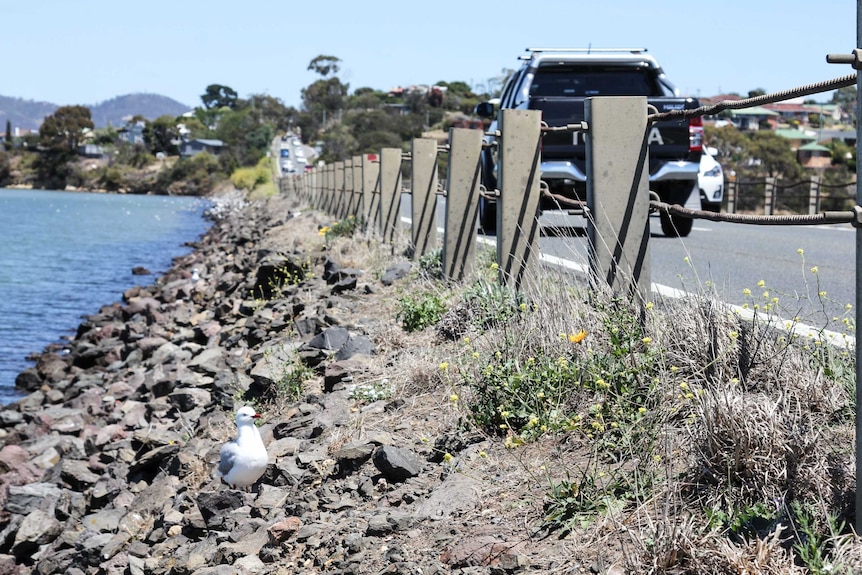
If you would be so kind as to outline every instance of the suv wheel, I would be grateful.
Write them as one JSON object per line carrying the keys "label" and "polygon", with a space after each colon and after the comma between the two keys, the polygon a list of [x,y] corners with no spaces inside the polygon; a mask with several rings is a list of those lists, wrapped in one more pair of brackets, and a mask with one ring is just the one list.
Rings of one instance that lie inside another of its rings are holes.
{"label": "suv wheel", "polygon": [[662,232],[669,237],[687,237],[691,231],[693,226],[693,219],[681,216],[674,216],[663,211],[659,213]]}
{"label": "suv wheel", "polygon": [[497,209],[496,202],[492,202],[484,198],[479,198],[479,225],[483,233],[490,235],[494,234],[496,231],[496,215]]}

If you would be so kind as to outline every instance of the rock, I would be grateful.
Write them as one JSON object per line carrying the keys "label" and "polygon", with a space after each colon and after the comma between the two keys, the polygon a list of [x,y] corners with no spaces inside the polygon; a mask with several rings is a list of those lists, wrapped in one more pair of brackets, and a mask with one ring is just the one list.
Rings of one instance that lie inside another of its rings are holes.
{"label": "rock", "polygon": [[409,262],[400,262],[388,268],[381,277],[381,283],[387,286],[393,284],[394,282],[407,276],[412,269],[412,264]]}
{"label": "rock", "polygon": [[401,482],[420,473],[422,469],[422,461],[416,454],[409,450],[390,446],[381,446],[375,452],[373,456],[373,461],[376,468],[385,476],[387,480],[395,482]]}
{"label": "rock", "polygon": [[38,547],[54,540],[62,530],[62,525],[53,515],[36,508],[25,516],[17,531],[12,548],[13,553],[18,557],[25,557],[33,553]]}
{"label": "rock", "polygon": [[234,490],[223,490],[221,491],[212,491],[202,492],[199,494],[196,502],[204,521],[209,529],[217,529],[224,528],[229,524],[226,516],[226,512],[238,509],[245,503],[241,493]]}

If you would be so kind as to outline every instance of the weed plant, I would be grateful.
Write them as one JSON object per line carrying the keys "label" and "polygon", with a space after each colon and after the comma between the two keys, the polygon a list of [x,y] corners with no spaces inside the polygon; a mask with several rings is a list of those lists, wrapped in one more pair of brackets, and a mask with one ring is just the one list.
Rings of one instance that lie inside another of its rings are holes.
{"label": "weed plant", "polygon": [[[498,439],[513,454],[529,445],[548,445],[546,488],[540,517],[533,523],[537,533],[575,537],[583,541],[620,537],[628,573],[850,573],[862,570],[850,525],[853,490],[853,427],[855,372],[852,349],[840,346],[824,329],[835,317],[819,323],[785,313],[792,302],[764,284],[756,287],[760,293],[740,312],[716,301],[708,286],[688,300],[657,299],[644,305],[578,283],[564,273],[545,269],[533,283],[516,294],[491,280],[496,270],[456,291],[446,314],[440,300],[425,292],[404,297],[399,317],[406,332],[436,324],[441,338],[460,341],[459,351],[445,362],[446,381],[462,412],[462,422]],[[854,342],[855,328],[847,315],[845,336],[838,343]],[[812,293],[826,297],[817,277]],[[797,328],[803,324],[819,326],[802,333]]]}

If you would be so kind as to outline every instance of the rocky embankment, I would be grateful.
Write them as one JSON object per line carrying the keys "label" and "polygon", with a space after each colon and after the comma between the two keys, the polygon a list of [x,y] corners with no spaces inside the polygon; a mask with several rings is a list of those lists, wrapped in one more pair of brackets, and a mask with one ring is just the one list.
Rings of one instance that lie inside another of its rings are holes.
{"label": "rocky embankment", "polygon": [[[490,483],[505,491],[504,472],[485,453],[492,447],[480,436],[457,430],[444,416],[448,394],[431,375],[416,396],[356,394],[357,381],[376,389],[409,386],[407,368],[393,364],[419,357],[398,349],[401,336],[390,305],[410,263],[397,257],[374,275],[342,265],[316,232],[326,217],[313,211],[299,214],[288,199],[280,197],[220,211],[207,235],[151,285],[135,287],[84,321],[68,344],[41,352],[35,367],[19,375],[18,382],[30,394],[0,412],[0,574],[142,574],[201,575],[244,573],[494,573],[547,570],[556,566],[546,550],[524,548],[525,533],[486,500]],[[250,492],[231,490],[213,472],[220,445],[235,434],[234,409],[253,401],[265,415],[262,431],[271,461],[266,474]],[[280,405],[280,386],[299,363],[316,373],[297,402]],[[474,463],[473,473],[454,473],[455,463],[445,452]]]}

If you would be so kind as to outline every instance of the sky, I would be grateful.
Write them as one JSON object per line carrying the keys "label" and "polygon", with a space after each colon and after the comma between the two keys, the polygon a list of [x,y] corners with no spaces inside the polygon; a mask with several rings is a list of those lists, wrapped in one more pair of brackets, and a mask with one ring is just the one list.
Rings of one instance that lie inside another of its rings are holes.
{"label": "sky", "polygon": [[[341,59],[338,77],[353,90],[364,87],[388,91],[391,87],[462,81],[479,90],[517,64],[527,47],[646,47],[684,95],[705,97],[763,89],[769,94],[854,73],[850,65],[826,64],[826,54],[850,54],[857,44],[857,4],[849,0],[749,0],[727,0],[717,3],[667,2],[663,0],[537,0],[440,0],[429,2],[403,0],[296,2],[292,0],[146,0],[0,0],[0,55],[0,95],[61,105],[94,105],[123,94],[146,93],[165,95],[191,107],[202,105],[200,97],[210,83],[232,87],[242,99],[254,94],[271,95],[289,106],[301,107],[301,90],[321,77],[307,69],[310,62],[321,54]],[[828,101],[830,94],[812,96],[819,101]]]}

